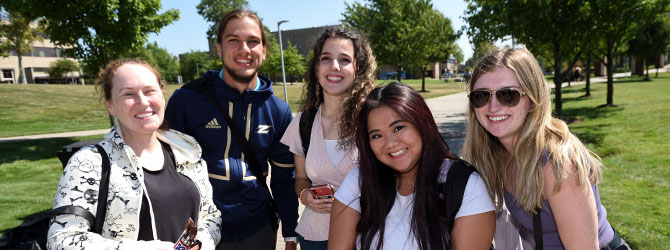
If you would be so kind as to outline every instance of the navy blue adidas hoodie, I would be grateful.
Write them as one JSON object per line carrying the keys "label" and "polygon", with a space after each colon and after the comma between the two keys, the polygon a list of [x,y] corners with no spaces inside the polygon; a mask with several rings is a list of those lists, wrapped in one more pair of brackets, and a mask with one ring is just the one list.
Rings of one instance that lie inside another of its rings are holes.
{"label": "navy blue adidas hoodie", "polygon": [[[189,89],[180,88],[176,90],[170,99],[166,109],[165,117],[170,128],[186,133],[194,137],[203,149],[202,157],[206,160],[213,191],[214,202],[222,214],[222,241],[235,242],[243,240],[262,229],[269,221],[268,201],[270,194],[265,187],[257,182],[238,145],[227,128],[226,121],[218,109],[203,95]],[[294,230],[297,224],[298,212],[298,203],[294,188],[294,173],[293,156],[288,147],[279,142],[292,119],[292,115],[288,104],[273,95],[271,80],[259,76],[260,84],[255,91],[247,90],[242,93],[226,84],[219,76],[219,71],[208,71],[203,78],[237,126],[245,135],[255,152],[258,162],[265,165],[263,171],[267,171],[266,161],[272,166],[270,186],[274,195],[282,224],[282,233],[284,237],[298,236]]]}

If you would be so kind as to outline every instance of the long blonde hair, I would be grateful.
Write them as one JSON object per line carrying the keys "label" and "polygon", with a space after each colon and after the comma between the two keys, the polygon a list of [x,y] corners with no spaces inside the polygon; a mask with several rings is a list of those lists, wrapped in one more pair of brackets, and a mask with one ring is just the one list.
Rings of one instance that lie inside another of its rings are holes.
{"label": "long blonde hair", "polygon": [[[484,129],[477,119],[473,105],[468,105],[468,121],[466,138],[463,148],[463,157],[475,166],[486,183],[489,194],[499,210],[502,205],[505,175],[505,166],[510,162],[516,165],[516,181],[513,194],[518,204],[528,213],[542,207],[541,199],[544,189],[542,158],[543,153],[547,153],[553,165],[556,181],[555,192],[560,189],[562,180],[566,178],[569,171],[577,173],[579,185],[595,184],[601,179],[602,171],[602,164],[599,157],[587,149],[576,136],[571,133],[564,122],[551,116],[551,100],[550,89],[538,63],[532,54],[524,48],[500,50],[486,56],[479,61],[472,75],[469,87],[470,92],[481,76],[500,67],[504,67],[513,71],[530,102],[530,107],[526,118],[520,129],[513,155],[508,154],[498,139]],[[571,165],[575,167],[574,172],[567,169]]]}

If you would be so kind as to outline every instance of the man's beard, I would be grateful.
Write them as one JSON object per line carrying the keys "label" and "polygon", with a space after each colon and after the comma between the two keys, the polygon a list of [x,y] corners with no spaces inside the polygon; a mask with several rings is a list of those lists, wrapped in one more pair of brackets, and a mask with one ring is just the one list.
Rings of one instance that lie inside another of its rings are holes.
{"label": "man's beard", "polygon": [[259,68],[256,68],[254,72],[248,76],[243,76],[238,74],[232,69],[226,65],[224,63],[224,67],[227,73],[231,76],[234,81],[241,83],[250,83],[257,74],[259,70]]}

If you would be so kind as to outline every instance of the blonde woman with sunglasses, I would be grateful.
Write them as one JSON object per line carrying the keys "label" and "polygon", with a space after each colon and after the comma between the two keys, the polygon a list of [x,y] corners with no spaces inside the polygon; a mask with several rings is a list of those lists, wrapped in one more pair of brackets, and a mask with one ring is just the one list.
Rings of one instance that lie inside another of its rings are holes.
{"label": "blonde woman with sunglasses", "polygon": [[[504,49],[491,54],[481,59],[473,72],[469,87],[468,129],[463,151],[464,158],[478,168],[498,209],[502,208],[504,202],[511,214],[512,220],[517,224],[522,241],[533,245],[541,239],[541,244],[538,249],[629,249],[616,233],[607,220],[606,211],[601,202],[596,184],[601,180],[602,164],[598,156],[586,149],[579,139],[571,133],[564,122],[551,116],[551,102],[550,89],[534,56],[527,49]],[[536,226],[542,230],[533,230]],[[539,216],[534,216],[539,210]]]}

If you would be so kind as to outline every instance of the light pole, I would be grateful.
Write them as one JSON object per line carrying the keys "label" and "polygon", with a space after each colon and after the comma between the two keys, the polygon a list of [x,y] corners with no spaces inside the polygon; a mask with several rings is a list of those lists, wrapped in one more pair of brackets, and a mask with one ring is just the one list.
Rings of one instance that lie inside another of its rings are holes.
{"label": "light pole", "polygon": [[278,32],[280,47],[280,53],[281,63],[283,82],[284,92],[285,102],[289,103],[288,102],[287,95],[286,82],[284,65],[283,52],[283,47],[282,42],[280,25],[283,23],[288,22],[288,20],[282,20],[277,23],[278,28]]}

